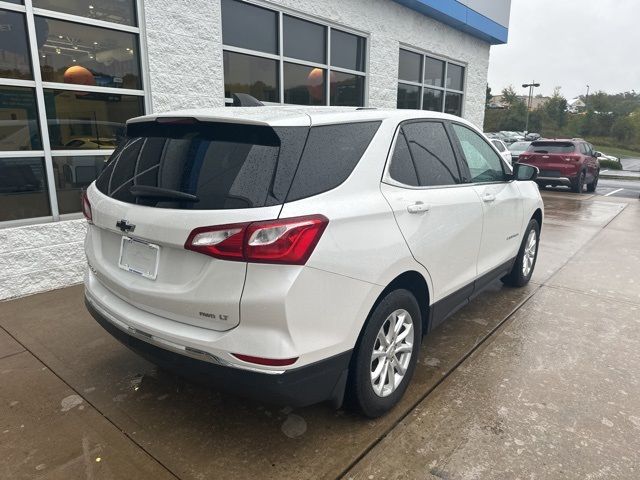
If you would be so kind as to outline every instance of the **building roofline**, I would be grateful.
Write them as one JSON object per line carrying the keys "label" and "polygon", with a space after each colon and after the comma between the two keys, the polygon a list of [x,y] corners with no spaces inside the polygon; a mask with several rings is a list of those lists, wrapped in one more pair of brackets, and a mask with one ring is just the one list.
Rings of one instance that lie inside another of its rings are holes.
{"label": "building roofline", "polygon": [[508,28],[464,5],[456,0],[393,0],[411,9],[426,15],[494,45],[507,43],[508,37]]}

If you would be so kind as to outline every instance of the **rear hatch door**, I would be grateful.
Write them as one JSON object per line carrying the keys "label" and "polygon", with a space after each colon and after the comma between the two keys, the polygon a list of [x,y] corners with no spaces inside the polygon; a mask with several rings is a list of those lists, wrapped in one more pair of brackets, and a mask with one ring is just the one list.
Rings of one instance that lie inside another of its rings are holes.
{"label": "rear hatch door", "polygon": [[567,167],[567,159],[575,152],[575,146],[572,142],[552,141],[538,141],[531,144],[528,150],[521,155],[519,161],[538,167],[540,171],[540,176],[545,176],[545,171],[556,172],[561,171]]}
{"label": "rear hatch door", "polygon": [[240,321],[239,306],[247,268],[244,262],[218,259],[185,249],[184,245],[191,231],[198,227],[274,219],[278,217],[308,133],[308,127],[276,127],[178,120],[129,124],[126,139],[114,153],[107,167],[87,192],[91,205],[94,224],[89,229],[86,246],[88,260],[99,281],[114,294],[140,309],[180,322],[220,331],[234,328]]}

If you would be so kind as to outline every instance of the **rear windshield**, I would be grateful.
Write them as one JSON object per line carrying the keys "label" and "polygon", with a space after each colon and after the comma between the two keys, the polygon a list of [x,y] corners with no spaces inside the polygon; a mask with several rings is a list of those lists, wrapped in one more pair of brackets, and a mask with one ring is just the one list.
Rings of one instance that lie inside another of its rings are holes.
{"label": "rear windshield", "polygon": [[570,142],[544,142],[533,142],[529,147],[528,152],[539,153],[561,154],[566,153],[570,153],[574,152],[575,148],[574,144]]}
{"label": "rear windshield", "polygon": [[[304,151],[309,139],[317,137],[318,131],[327,127],[275,127],[244,125],[225,123],[159,124],[155,122],[129,124],[127,131],[127,138],[114,152],[107,166],[96,182],[97,189],[118,201],[163,208],[202,210],[253,208],[283,204],[291,190],[295,192],[295,198],[302,198],[336,186],[346,178],[344,167],[346,163],[352,170],[377,129],[373,129],[364,146],[350,135],[353,146],[336,152],[336,145],[346,146],[344,142],[337,141],[336,137],[348,137],[349,126],[364,124],[350,124],[334,126],[334,139],[324,138],[324,151],[319,151],[313,140],[314,157],[302,162],[308,167],[299,166],[300,159],[310,157]],[[324,166],[322,186],[309,184],[302,176],[313,173],[304,171],[313,164]]]}

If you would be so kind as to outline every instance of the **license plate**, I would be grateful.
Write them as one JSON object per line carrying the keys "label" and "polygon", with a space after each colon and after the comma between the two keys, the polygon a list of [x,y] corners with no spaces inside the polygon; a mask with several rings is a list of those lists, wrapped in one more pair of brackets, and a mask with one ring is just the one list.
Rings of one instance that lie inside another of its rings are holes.
{"label": "license plate", "polygon": [[142,276],[152,280],[156,280],[159,258],[159,253],[160,247],[157,245],[133,239],[123,235],[121,243],[121,248],[119,260],[119,267],[125,270]]}

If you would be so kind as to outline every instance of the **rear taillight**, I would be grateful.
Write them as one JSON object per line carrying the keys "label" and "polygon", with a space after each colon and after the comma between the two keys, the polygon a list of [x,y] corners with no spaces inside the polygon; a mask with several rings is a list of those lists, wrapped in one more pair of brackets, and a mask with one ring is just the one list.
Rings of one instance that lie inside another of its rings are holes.
{"label": "rear taillight", "polygon": [[321,237],[328,223],[328,219],[321,215],[308,216],[248,223],[244,223],[197,228],[191,232],[185,244],[185,248],[217,258],[228,260],[262,263],[272,263],[302,265],[307,261]]}
{"label": "rear taillight", "polygon": [[92,218],[92,214],[91,205],[87,196],[86,191],[82,191],[81,196],[81,201],[82,211],[84,216],[88,223],[93,223]]}
{"label": "rear taillight", "polygon": [[185,248],[214,257],[229,260],[244,261],[243,250],[243,246],[246,229],[249,223],[225,225],[210,227],[202,227],[194,229],[189,236],[185,244]]}
{"label": "rear taillight", "polygon": [[564,159],[566,161],[572,161],[576,162],[580,161],[581,158],[580,155],[567,155],[569,156],[565,156]]}
{"label": "rear taillight", "polygon": [[528,160],[530,156],[522,154],[518,157],[518,161]]}

